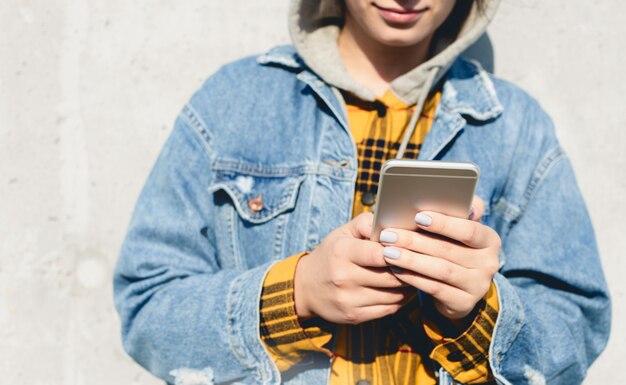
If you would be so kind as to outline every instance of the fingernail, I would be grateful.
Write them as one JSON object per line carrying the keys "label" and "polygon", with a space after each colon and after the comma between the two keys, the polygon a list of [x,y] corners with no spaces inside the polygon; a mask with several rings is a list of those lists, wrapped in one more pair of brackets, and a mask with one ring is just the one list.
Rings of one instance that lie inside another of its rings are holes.
{"label": "fingernail", "polygon": [[399,274],[404,272],[405,271],[401,268],[396,266],[391,266],[390,269],[393,273],[397,273]]}
{"label": "fingernail", "polygon": [[398,259],[400,256],[400,250],[396,248],[392,247],[386,247],[383,249],[383,253],[384,257],[392,259]]}
{"label": "fingernail", "polygon": [[380,236],[380,240],[381,242],[390,243],[394,243],[397,241],[398,237],[397,233],[396,233],[392,231],[385,230],[381,232]]}
{"label": "fingernail", "polygon": [[429,216],[425,214],[421,213],[417,213],[415,217],[415,221],[418,225],[425,226],[430,226],[432,223],[432,218]]}
{"label": "fingernail", "polygon": [[470,212],[468,218],[469,220],[473,220],[474,218],[474,211],[473,206],[470,210]]}

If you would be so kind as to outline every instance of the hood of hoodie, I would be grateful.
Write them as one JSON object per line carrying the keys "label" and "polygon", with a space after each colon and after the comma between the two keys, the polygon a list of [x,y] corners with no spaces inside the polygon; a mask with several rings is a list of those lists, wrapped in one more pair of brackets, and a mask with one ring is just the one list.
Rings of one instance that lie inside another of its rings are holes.
{"label": "hood of hoodie", "polygon": [[[292,0],[289,12],[289,31],[295,48],[303,60],[315,73],[332,86],[347,91],[364,100],[374,100],[376,96],[371,90],[351,78],[341,58],[337,43],[344,15],[338,0]],[[475,1],[455,40],[451,42],[434,41],[435,53],[431,58],[410,71],[393,80],[390,85],[392,92],[407,104],[420,104],[432,88],[441,78],[459,55],[475,42],[484,33],[498,6],[500,0],[485,0],[482,9],[478,9]]]}

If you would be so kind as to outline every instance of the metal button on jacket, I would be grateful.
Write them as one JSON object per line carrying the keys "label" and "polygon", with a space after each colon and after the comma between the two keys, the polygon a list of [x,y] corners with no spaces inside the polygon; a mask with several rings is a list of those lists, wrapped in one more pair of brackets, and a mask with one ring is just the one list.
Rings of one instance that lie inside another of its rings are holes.
{"label": "metal button on jacket", "polygon": [[261,194],[253,198],[249,199],[247,203],[249,207],[253,212],[257,212],[261,211],[264,207],[264,205],[262,200],[262,196]]}
{"label": "metal button on jacket", "polygon": [[355,385],[371,385],[370,381],[366,380],[358,380]]}

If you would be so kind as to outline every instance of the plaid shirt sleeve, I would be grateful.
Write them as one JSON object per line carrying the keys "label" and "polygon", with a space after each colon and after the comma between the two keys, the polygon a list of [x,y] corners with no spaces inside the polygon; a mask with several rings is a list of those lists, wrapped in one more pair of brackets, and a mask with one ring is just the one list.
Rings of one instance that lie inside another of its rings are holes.
{"label": "plaid shirt sleeve", "polygon": [[426,301],[421,318],[427,335],[435,345],[429,356],[451,374],[455,381],[466,384],[478,384],[495,382],[489,366],[488,354],[493,332],[499,309],[497,290],[493,282],[488,291],[478,305],[472,323],[464,330],[459,331],[449,320],[442,316],[435,310],[431,299]]}
{"label": "plaid shirt sleeve", "polygon": [[315,319],[309,321],[305,324],[301,324],[296,313],[294,297],[294,278],[297,262],[307,253],[300,253],[292,256],[274,265],[268,273],[264,281],[260,303],[260,330],[261,338],[272,358],[281,372],[286,371],[296,364],[309,352],[320,352],[332,357],[331,352],[323,346],[332,339],[331,328]]}

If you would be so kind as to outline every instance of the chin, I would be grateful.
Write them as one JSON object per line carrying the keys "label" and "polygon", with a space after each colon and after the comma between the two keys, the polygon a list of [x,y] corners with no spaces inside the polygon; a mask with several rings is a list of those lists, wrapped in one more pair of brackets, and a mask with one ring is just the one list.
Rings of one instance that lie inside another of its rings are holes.
{"label": "chin", "polygon": [[427,36],[423,33],[410,32],[406,30],[400,31],[394,30],[392,31],[386,31],[378,34],[374,37],[378,42],[384,45],[394,47],[407,47],[416,45],[425,40]]}

